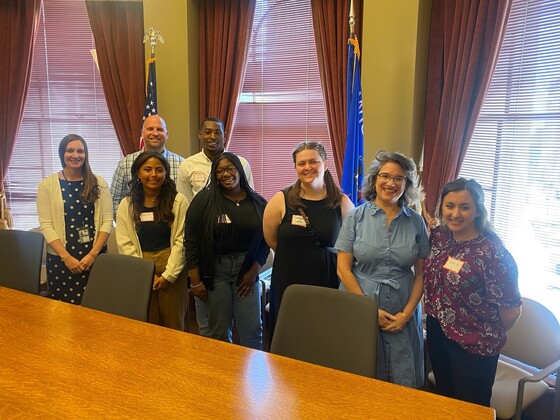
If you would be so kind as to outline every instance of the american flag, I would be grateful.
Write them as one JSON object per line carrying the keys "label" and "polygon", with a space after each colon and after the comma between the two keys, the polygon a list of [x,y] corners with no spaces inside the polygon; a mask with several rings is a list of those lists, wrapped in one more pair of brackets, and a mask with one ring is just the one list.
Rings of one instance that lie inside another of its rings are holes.
{"label": "american flag", "polygon": [[[156,74],[156,67],[155,62],[157,58],[153,57],[148,60],[148,71],[146,85],[146,97],[145,101],[143,118],[142,123],[149,115],[157,115],[157,97]],[[140,150],[144,149],[144,142],[142,136],[140,139]]]}

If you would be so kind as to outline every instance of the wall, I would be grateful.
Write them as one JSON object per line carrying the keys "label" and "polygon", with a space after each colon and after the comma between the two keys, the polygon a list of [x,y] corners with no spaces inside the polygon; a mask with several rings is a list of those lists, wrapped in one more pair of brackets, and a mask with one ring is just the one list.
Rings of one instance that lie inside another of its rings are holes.
{"label": "wall", "polygon": [[[172,151],[186,157],[198,151],[198,84],[198,0],[144,0],[144,24],[145,30],[151,27],[160,31],[164,39],[164,43],[156,45],[156,57],[158,97],[158,113],[166,120],[170,136],[166,146]],[[146,43],[146,57],[150,56],[150,46]]]}
{"label": "wall", "polygon": [[422,145],[427,51],[427,46],[431,1],[419,0],[364,0],[364,23],[362,45],[362,81],[364,114],[365,160],[366,166],[378,150],[399,151],[414,157],[417,163],[420,157]]}
{"label": "wall", "polygon": [[[412,156],[418,161],[421,151],[423,127],[425,87],[425,68],[431,0],[364,0],[364,37],[360,41],[362,49],[362,79],[365,128],[364,126],[366,165],[370,162],[376,151],[380,149],[399,151]],[[169,149],[186,156],[198,152],[198,0],[144,0],[145,28],[153,27],[161,31],[166,43],[156,47],[159,113],[166,119],[170,132]]]}

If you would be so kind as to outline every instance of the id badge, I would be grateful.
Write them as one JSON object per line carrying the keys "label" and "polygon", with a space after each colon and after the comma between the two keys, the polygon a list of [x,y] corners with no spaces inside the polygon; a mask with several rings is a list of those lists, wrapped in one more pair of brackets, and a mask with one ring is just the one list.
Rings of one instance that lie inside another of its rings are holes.
{"label": "id badge", "polygon": [[83,244],[86,243],[91,242],[92,240],[89,229],[88,227],[83,227],[85,228],[78,229],[79,241],[79,243]]}
{"label": "id badge", "polygon": [[295,226],[306,227],[306,222],[302,215],[292,215],[292,220],[291,224]]}
{"label": "id badge", "polygon": [[140,221],[143,222],[153,222],[154,220],[154,212],[141,212],[139,216],[140,216]]}

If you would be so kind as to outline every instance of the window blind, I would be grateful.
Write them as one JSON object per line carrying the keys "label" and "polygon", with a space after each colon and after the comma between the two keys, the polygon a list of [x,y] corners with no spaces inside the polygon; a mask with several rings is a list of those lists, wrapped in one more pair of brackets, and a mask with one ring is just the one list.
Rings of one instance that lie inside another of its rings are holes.
{"label": "window blind", "polygon": [[[477,179],[485,189],[487,205],[494,226],[516,259],[520,270],[520,287],[523,295],[557,302],[550,308],[557,307],[560,292],[560,2],[540,0],[514,0],[498,62],[460,173],[464,177]],[[550,289],[559,292],[550,295]],[[556,315],[560,318],[560,309]]]}
{"label": "window blind", "polygon": [[98,70],[92,57],[91,50],[95,48],[84,1],[66,0],[43,0],[42,9],[33,59],[30,85],[22,122],[6,178],[7,195],[14,218],[14,227],[18,229],[28,229],[38,226],[36,211],[36,199],[38,183],[45,177],[61,169],[58,153],[58,144],[63,137],[70,133],[81,135],[88,144],[90,164],[95,174],[103,176],[109,184],[115,168],[122,154],[108,111]]}
{"label": "window blind", "polygon": [[248,58],[248,63],[237,113],[228,148],[229,150],[246,158],[250,163],[255,183],[255,189],[267,199],[297,179],[291,154],[298,143],[305,141],[319,141],[327,148],[329,170],[337,180],[329,136],[317,59],[310,2],[298,0],[267,1],[257,0]]}

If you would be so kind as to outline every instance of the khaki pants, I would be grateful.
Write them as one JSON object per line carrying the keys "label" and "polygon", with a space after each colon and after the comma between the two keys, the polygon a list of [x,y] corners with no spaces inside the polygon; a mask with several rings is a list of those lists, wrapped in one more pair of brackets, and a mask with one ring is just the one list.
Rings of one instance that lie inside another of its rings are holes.
{"label": "khaki pants", "polygon": [[[149,315],[149,322],[158,325],[182,331],[185,331],[185,317],[187,309],[187,277],[186,272],[182,272],[179,276],[167,289],[158,291],[152,291],[150,302]],[[143,252],[143,258],[154,262],[156,266],[155,274],[160,275],[164,272],[170,255],[170,248],[153,252]]]}

